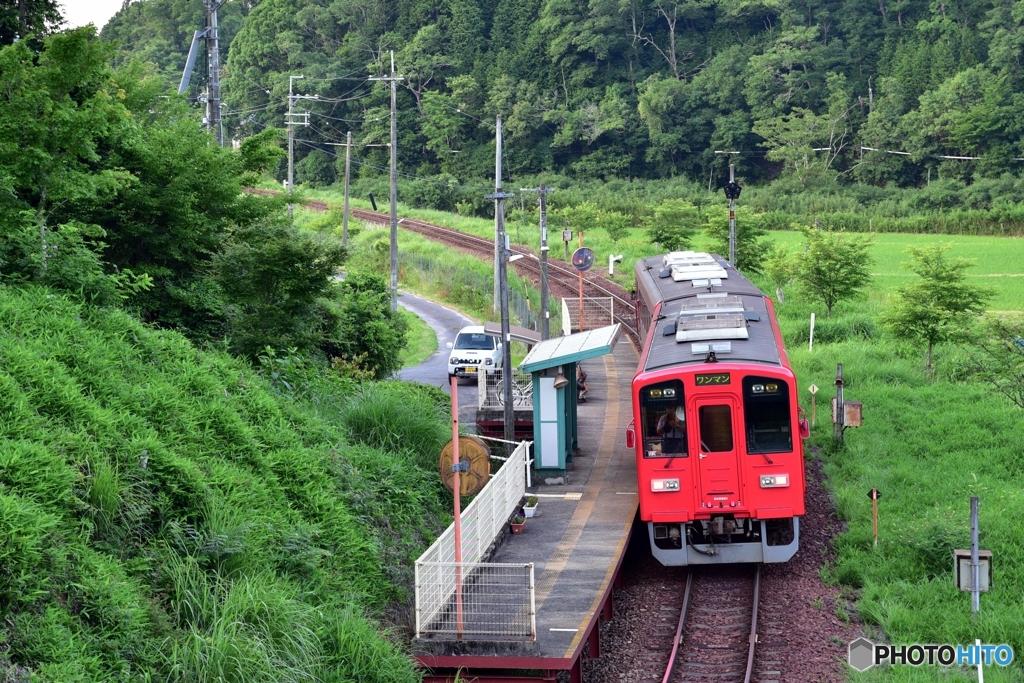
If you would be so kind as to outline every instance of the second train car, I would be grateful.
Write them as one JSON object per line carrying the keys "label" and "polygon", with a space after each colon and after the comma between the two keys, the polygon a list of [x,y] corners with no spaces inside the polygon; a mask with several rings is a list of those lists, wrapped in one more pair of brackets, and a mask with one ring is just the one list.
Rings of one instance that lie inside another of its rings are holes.
{"label": "second train car", "polygon": [[805,475],[802,440],[808,433],[798,405],[796,379],[790,366],[771,301],[725,259],[702,252],[675,252],[637,261],[635,268],[638,329],[643,342],[638,369],[632,383],[633,419],[625,438],[636,454],[641,518],[647,527],[652,553],[664,566],[788,561],[799,548],[800,517],[805,513]]}

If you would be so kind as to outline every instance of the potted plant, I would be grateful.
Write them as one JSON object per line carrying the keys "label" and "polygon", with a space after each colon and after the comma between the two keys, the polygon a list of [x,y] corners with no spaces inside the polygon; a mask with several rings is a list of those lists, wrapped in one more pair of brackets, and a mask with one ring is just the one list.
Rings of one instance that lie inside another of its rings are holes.
{"label": "potted plant", "polygon": [[516,514],[512,518],[510,526],[511,526],[511,532],[514,534],[520,534],[524,531],[525,523],[526,519],[524,515],[520,514]]}
{"label": "potted plant", "polygon": [[538,497],[534,495],[529,495],[526,499],[525,505],[523,507],[523,511],[526,518],[531,518],[534,516],[538,502]]}

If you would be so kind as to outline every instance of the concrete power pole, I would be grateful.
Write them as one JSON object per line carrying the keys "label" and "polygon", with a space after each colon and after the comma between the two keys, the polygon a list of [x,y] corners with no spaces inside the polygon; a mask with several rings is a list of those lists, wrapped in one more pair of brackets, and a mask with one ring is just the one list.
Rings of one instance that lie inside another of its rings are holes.
{"label": "concrete power pole", "polygon": [[398,252],[397,247],[397,135],[396,112],[396,79],[393,49],[390,54],[391,58],[391,109],[390,132],[390,256],[391,278],[392,311],[397,311]]}
{"label": "concrete power pole", "polygon": [[[293,106],[295,98],[293,94],[293,82],[297,79],[304,79],[303,75],[294,75],[289,77],[289,85],[288,108],[287,120],[288,136],[288,193],[290,198],[292,194],[294,182],[294,153]],[[293,217],[293,206],[289,201],[288,208],[289,217]]]}
{"label": "concrete power pole", "polygon": [[[502,190],[501,169],[502,129],[501,118],[499,114],[496,120],[496,182],[494,194],[484,197],[495,199],[496,231],[496,260],[497,276],[496,283],[499,295],[501,315],[502,367],[504,411],[504,439],[508,442],[514,441],[514,413],[513,404],[510,325],[506,259],[507,255],[504,219],[504,200],[515,196]],[[506,445],[511,452],[511,444]]]}
{"label": "concrete power pole", "polygon": [[554,190],[542,184],[537,188],[522,188],[521,192],[539,192],[540,218],[539,222],[541,246],[540,250],[541,290],[540,294],[541,302],[541,337],[543,341],[550,337],[550,314],[548,309],[549,301],[548,272],[548,243],[546,205],[546,195]]}
{"label": "concrete power pole", "polygon": [[220,66],[217,9],[222,4],[214,0],[205,0],[207,27],[206,45],[207,49],[209,74],[207,108],[207,121],[208,129],[214,132],[218,145],[223,146],[223,131],[221,119],[221,107],[219,77]]}
{"label": "concrete power pole", "polygon": [[397,310],[398,251],[397,246],[397,126],[396,118],[397,87],[397,81],[404,80],[403,77],[396,76],[393,49],[390,54],[391,60],[391,77],[381,77],[369,78],[370,81],[390,81],[391,87],[390,156],[390,261],[391,277],[390,282],[392,305],[392,310]]}
{"label": "concrete power pole", "polygon": [[346,137],[346,154],[345,169],[344,192],[343,219],[343,246],[348,247],[349,198],[350,192],[350,175],[352,134],[349,130]]}
{"label": "concrete power pole", "polygon": [[543,182],[539,188],[540,220],[540,234],[541,246],[540,251],[541,279],[541,330],[542,340],[546,340],[550,337],[549,312],[548,261],[547,227],[546,204],[546,195],[548,191]]}

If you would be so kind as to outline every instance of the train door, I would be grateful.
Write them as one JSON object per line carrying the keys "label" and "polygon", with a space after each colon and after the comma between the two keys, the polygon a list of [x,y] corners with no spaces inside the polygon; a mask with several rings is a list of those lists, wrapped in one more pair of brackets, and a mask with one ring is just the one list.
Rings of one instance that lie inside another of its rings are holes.
{"label": "train door", "polygon": [[696,398],[695,405],[697,413],[698,463],[699,486],[701,499],[699,503],[702,508],[727,508],[736,506],[739,495],[738,454],[737,441],[735,436],[734,421],[737,411],[737,404],[729,395]]}

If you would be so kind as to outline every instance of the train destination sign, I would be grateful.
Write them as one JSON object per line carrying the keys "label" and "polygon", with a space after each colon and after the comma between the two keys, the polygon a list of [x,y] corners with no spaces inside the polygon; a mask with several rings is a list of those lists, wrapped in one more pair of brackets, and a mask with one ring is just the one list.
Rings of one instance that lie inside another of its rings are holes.
{"label": "train destination sign", "polygon": [[695,381],[697,386],[724,385],[730,384],[731,380],[729,373],[715,373],[713,374],[699,374],[695,375]]}

